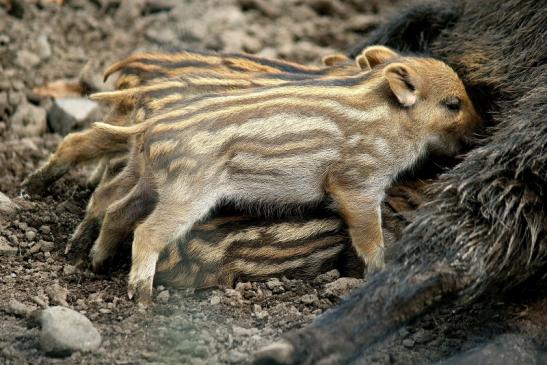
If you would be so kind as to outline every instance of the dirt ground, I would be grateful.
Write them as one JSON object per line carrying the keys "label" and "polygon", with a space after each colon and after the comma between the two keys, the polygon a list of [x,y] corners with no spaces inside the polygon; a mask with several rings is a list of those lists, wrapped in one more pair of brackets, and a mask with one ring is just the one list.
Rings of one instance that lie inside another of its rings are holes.
{"label": "dirt ground", "polygon": [[[126,298],[126,279],[128,264],[121,265],[111,276],[101,276],[74,268],[64,257],[64,245],[81,218],[91,191],[85,186],[89,168],[75,170],[50,187],[44,196],[29,196],[22,193],[20,185],[24,178],[42,163],[63,138],[52,131],[45,118],[53,105],[52,98],[38,96],[34,89],[56,80],[82,79],[94,88],[105,89],[99,78],[105,65],[136,50],[193,48],[198,50],[241,51],[317,64],[324,55],[346,49],[377,26],[392,8],[390,1],[217,0],[195,1],[144,0],[132,1],[106,0],[73,0],[59,1],[35,0],[23,1],[11,0],[0,6],[0,189],[18,208],[13,215],[0,217],[0,364],[180,364],[250,363],[252,351],[279,338],[282,333],[302,326],[338,303],[347,292],[361,283],[361,279],[341,278],[335,270],[310,281],[281,278],[261,282],[239,283],[235,289],[212,288],[205,290],[156,288],[154,307],[146,311]],[[442,307],[404,328],[364,358],[367,363],[390,364],[429,363],[438,361],[507,332],[524,335],[540,347],[546,348],[547,285],[541,279],[506,295],[482,300],[469,307]],[[86,315],[101,333],[102,343],[98,351],[86,354],[77,352],[66,358],[49,357],[40,348],[40,329],[35,320],[35,311],[49,305],[64,305]]]}

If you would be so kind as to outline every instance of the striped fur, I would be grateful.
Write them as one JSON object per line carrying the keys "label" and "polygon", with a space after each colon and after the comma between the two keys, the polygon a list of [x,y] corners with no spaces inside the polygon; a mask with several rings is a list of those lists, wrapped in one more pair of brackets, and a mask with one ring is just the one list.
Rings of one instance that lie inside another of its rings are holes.
{"label": "striped fur", "polygon": [[[330,71],[336,74],[354,74],[358,72],[356,63],[348,59],[344,62],[337,62],[337,66],[323,69],[314,68],[281,61],[276,61],[244,55],[210,54],[208,59],[204,54],[186,52],[178,54],[155,54],[135,55],[113,66],[105,73],[106,77],[119,70],[121,74],[117,83],[119,90],[111,92],[94,94],[93,98],[111,104],[113,110],[105,122],[117,125],[137,124],[152,112],[171,107],[176,103],[179,107],[200,99],[207,98],[210,93],[284,83],[293,79],[316,77],[327,77]],[[96,229],[102,220],[108,207],[117,200],[121,199],[135,184],[135,174],[117,176],[112,171],[119,172],[119,168],[127,159],[118,157],[111,163],[112,156],[124,155],[129,145],[129,135],[117,135],[110,138],[96,129],[92,129],[67,136],[54,155],[49,159],[48,163],[29,178],[26,185],[31,190],[37,190],[61,176],[74,164],[88,161],[104,155],[102,162],[95,171],[92,177],[93,185],[100,184],[89,202],[85,218],[76,230],[67,247],[68,252],[74,244],[83,252],[95,239]],[[133,67],[135,62],[165,68],[170,70],[162,73],[161,79],[157,79],[158,75],[143,67]],[[198,56],[202,66],[199,70],[194,67],[182,67],[184,59],[190,60]],[[257,72],[267,70],[264,65],[274,68],[271,73]],[[165,80],[166,74],[178,76]],[[129,78],[137,82],[129,83],[123,80]],[[224,65],[232,66],[227,73]],[[238,67],[232,67],[237,63]]]}
{"label": "striped fur", "polygon": [[[307,210],[296,216],[286,216],[278,218],[245,215],[232,209],[224,208],[203,223],[196,225],[186,238],[180,238],[166,247],[159,256],[154,284],[175,287],[196,287],[223,286],[232,287],[237,280],[263,279],[270,276],[306,279],[312,279],[323,272],[336,268],[345,276],[360,277],[363,271],[363,264],[352,247],[347,228],[338,215],[326,206],[321,206],[316,209]],[[388,262],[399,250],[394,244],[400,237],[403,229],[412,219],[413,210],[425,200],[426,181],[400,183],[389,190],[382,211],[383,233],[386,245],[386,258]],[[293,254],[292,248],[299,248],[299,254]]]}
{"label": "striped fur", "polygon": [[121,72],[116,82],[116,88],[121,89],[134,87],[149,83],[152,79],[161,79],[181,76],[182,75],[198,73],[204,70],[211,70],[226,75],[239,76],[243,73],[249,73],[257,75],[283,75],[287,77],[293,76],[297,79],[322,77],[336,75],[348,75],[356,72],[355,62],[348,58],[342,59],[339,54],[324,58],[324,64],[331,67],[320,67],[307,66],[287,61],[277,60],[240,53],[225,53],[203,52],[186,50],[175,53],[159,53],[145,52],[132,55],[110,66],[104,73],[104,80],[108,79],[114,72]]}
{"label": "striped fur", "polygon": [[[91,99],[111,106],[111,111],[104,122],[116,125],[127,125],[140,122],[143,112],[138,105],[146,105],[151,109],[160,110],[177,101],[189,101],[193,98],[209,94],[283,84],[284,83],[317,78],[326,78],[337,75],[354,75],[361,71],[359,64],[354,61],[339,62],[330,67],[317,68],[284,61],[274,60],[243,54],[228,54],[185,51],[177,53],[141,53],[133,55],[109,67],[105,73],[105,79],[114,73],[119,72],[115,91],[102,92],[91,95]],[[28,177],[24,184],[29,191],[39,192],[59,178],[77,164],[103,159],[91,180],[92,185],[97,185],[111,156],[127,153],[129,146],[128,138],[120,144],[119,136],[110,140],[92,130],[68,134],[61,144],[45,165]]]}
{"label": "striped fur", "polygon": [[[138,183],[112,213],[127,210],[127,202],[139,201],[144,192],[153,189],[155,208],[151,214],[143,212],[135,221],[145,219],[134,232],[132,267],[129,285],[130,296],[135,292],[145,299],[149,298],[156,265],[160,253],[170,241],[186,235],[197,221],[206,216],[213,207],[225,200],[244,207],[260,205],[277,206],[317,204],[327,194],[333,198],[348,227],[353,246],[371,271],[383,267],[383,237],[381,227],[380,206],[385,190],[397,175],[410,168],[433,146],[449,154],[457,152],[460,140],[470,133],[479,120],[460,80],[448,66],[439,61],[422,58],[401,58],[391,51],[391,60],[367,74],[321,80],[309,80],[205,98],[189,104],[174,103],[168,107],[148,114],[139,129],[100,124],[95,127],[102,131],[122,135],[145,131],[141,142],[135,148],[134,159],[141,159]],[[103,223],[103,229],[92,251],[94,263],[100,263],[110,255],[111,236],[102,232],[120,226],[107,215]]]}

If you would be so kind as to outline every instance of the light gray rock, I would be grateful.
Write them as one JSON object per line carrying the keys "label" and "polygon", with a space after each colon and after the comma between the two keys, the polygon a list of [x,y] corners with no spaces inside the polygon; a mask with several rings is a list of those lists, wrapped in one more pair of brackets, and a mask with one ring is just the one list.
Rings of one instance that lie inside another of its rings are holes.
{"label": "light gray rock", "polygon": [[16,255],[18,251],[17,247],[10,246],[7,241],[3,238],[5,237],[0,237],[0,257],[3,256],[14,256]]}
{"label": "light gray rock", "polygon": [[36,41],[35,47],[34,47],[37,54],[41,59],[48,59],[52,54],[52,52],[50,44],[46,35],[39,35]]}
{"label": "light gray rock", "polygon": [[158,302],[163,303],[165,303],[164,304],[168,302],[170,298],[170,294],[168,290],[162,290],[157,296],[157,298]]}
{"label": "light gray rock", "polygon": [[25,236],[28,241],[34,241],[34,240],[36,237],[36,232],[32,231],[33,230],[29,230],[25,232]]}
{"label": "light gray rock", "polygon": [[11,119],[12,130],[20,137],[33,137],[42,135],[47,129],[46,111],[42,108],[29,103],[25,99],[19,104],[15,113]]}
{"label": "light gray rock", "polygon": [[98,108],[98,104],[97,103],[86,98],[72,97],[63,98],[55,99],[52,107],[47,116],[48,123],[52,131],[61,135],[65,135],[69,133],[78,125],[83,125]]}
{"label": "light gray rock", "polygon": [[68,264],[66,264],[65,266],[64,264],[63,271],[64,275],[65,275],[69,276],[74,274],[75,272],[76,274],[77,269],[76,267]]}
{"label": "light gray rock", "polygon": [[160,44],[167,44],[175,42],[177,39],[177,34],[173,30],[168,28],[164,28],[158,29],[150,28],[145,32],[145,36],[149,41],[154,42]]}
{"label": "light gray rock", "polygon": [[251,336],[257,333],[258,331],[258,329],[256,328],[252,328],[250,329],[237,326],[234,326],[233,329],[233,334],[236,336],[242,337]]}
{"label": "light gray rock", "polygon": [[17,52],[16,57],[16,63],[23,68],[28,69],[30,69],[34,67],[40,63],[40,57],[36,54],[30,51],[26,50],[21,50]]}
{"label": "light gray rock", "polygon": [[32,312],[32,311],[36,309],[36,307],[31,307],[23,303],[22,303],[15,299],[11,299],[8,303],[8,307],[7,308],[8,312],[9,312],[17,316],[24,317],[29,317]]}
{"label": "light gray rock", "polygon": [[38,242],[41,246],[41,251],[44,252],[50,252],[54,249],[55,245],[53,242],[46,241],[42,240],[41,240]]}
{"label": "light gray rock", "polygon": [[315,282],[322,284],[332,282],[340,277],[340,273],[338,270],[334,269],[319,275],[315,278]]}
{"label": "light gray rock", "polygon": [[306,294],[301,297],[300,300],[303,303],[309,305],[320,302],[316,294]]}
{"label": "light gray rock", "polygon": [[403,346],[407,348],[411,348],[414,347],[415,343],[415,341],[411,339],[407,338],[402,341]]}
{"label": "light gray rock", "polygon": [[228,355],[227,360],[229,364],[240,364],[244,362],[247,358],[248,357],[244,354],[238,351],[234,350],[231,350]]}
{"label": "light gray rock", "polygon": [[363,283],[363,280],[361,279],[346,277],[342,277],[330,283],[325,284],[325,294],[335,296],[342,297],[350,291],[350,290],[359,286]]}
{"label": "light gray rock", "polygon": [[10,198],[4,194],[0,192],[0,215],[11,215],[15,213],[17,209],[18,208],[16,204],[12,202]]}
{"label": "light gray rock", "polygon": [[56,356],[67,356],[74,352],[78,351],[87,352],[95,350],[100,346],[101,341],[101,337],[99,333],[88,318],[81,314],[73,310],[62,307],[51,307],[41,312],[39,318],[42,329],[40,342],[43,350],[47,353]]}
{"label": "light gray rock", "polygon": [[0,34],[0,47],[3,47],[9,44],[11,40],[9,36],[5,34]]}
{"label": "light gray rock", "polygon": [[54,284],[48,287],[47,287],[45,291],[50,300],[50,302],[56,305],[67,306],[68,306],[68,304],[66,300],[68,295],[68,289],[67,289],[63,287],[58,284]]}
{"label": "light gray rock", "polygon": [[282,285],[282,284],[278,278],[270,278],[266,283],[266,285],[270,290],[275,288],[283,286]]}

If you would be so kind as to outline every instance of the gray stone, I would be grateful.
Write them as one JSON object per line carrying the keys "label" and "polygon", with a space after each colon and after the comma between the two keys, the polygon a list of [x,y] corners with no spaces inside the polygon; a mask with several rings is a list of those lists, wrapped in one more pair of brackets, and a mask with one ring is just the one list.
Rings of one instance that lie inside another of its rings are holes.
{"label": "gray stone", "polygon": [[17,208],[18,208],[16,204],[12,202],[10,198],[4,194],[0,192],[0,215],[5,216],[3,215],[9,216],[13,215],[16,212]]}
{"label": "gray stone", "polygon": [[213,296],[212,298],[211,296],[210,303],[212,305],[216,305],[220,304],[221,300],[221,297],[219,296]]}
{"label": "gray stone", "polygon": [[35,48],[36,52],[41,59],[47,59],[51,56],[52,52],[50,44],[46,35],[39,35],[36,41]]}
{"label": "gray stone", "polygon": [[41,246],[41,251],[44,252],[50,252],[54,249],[55,245],[53,242],[46,241],[42,240],[41,240],[38,242]]}
{"label": "gray stone", "polygon": [[168,290],[162,290],[157,296],[157,298],[158,302],[162,303],[166,303],[168,302],[170,298],[170,294]]}
{"label": "gray stone", "polygon": [[11,90],[8,94],[8,102],[11,106],[16,107],[17,107],[22,104],[27,102],[25,95],[23,92]]}
{"label": "gray stone", "polygon": [[34,240],[36,237],[36,232],[32,231],[33,230],[29,230],[25,232],[25,236],[28,241],[34,241]]}
{"label": "gray stone", "polygon": [[412,339],[417,343],[422,344],[428,342],[432,339],[432,336],[430,332],[426,331],[422,328],[421,328],[417,330],[417,332],[412,335]]}
{"label": "gray stone", "polygon": [[409,338],[402,340],[403,347],[410,348],[414,347],[415,343],[415,341]]}
{"label": "gray stone", "polygon": [[47,129],[46,111],[42,108],[31,104],[24,100],[18,106],[16,111],[11,120],[12,130],[20,137],[33,137],[42,135]]}
{"label": "gray stone", "polygon": [[39,242],[35,244],[29,249],[29,253],[32,255],[36,254],[41,251],[41,243]]}
{"label": "gray stone", "polygon": [[18,253],[18,248],[16,247],[10,246],[4,238],[5,237],[0,237],[0,256],[14,256]]}
{"label": "gray stone", "polygon": [[11,40],[9,36],[5,34],[0,34],[0,47],[3,47],[9,44]]}
{"label": "gray stone", "polygon": [[255,312],[255,316],[258,320],[262,320],[268,317],[269,317],[269,313],[266,311],[258,311],[260,312]]}
{"label": "gray stone", "polygon": [[316,294],[305,294],[307,295],[303,295],[300,299],[301,302],[305,304],[310,305],[318,302],[319,300]]}
{"label": "gray stone", "polygon": [[26,50],[21,50],[17,52],[16,57],[16,63],[23,68],[28,69],[30,69],[36,66],[40,63],[40,57],[36,54],[30,51]]}
{"label": "gray stone", "polygon": [[252,290],[252,284],[249,282],[238,282],[236,285],[235,290],[241,292],[242,292],[246,290]]}
{"label": "gray stone", "polygon": [[347,277],[343,277],[325,285],[325,294],[330,295],[341,297],[348,293],[350,290],[359,286],[363,283],[362,279],[351,278]]}
{"label": "gray stone", "polygon": [[340,273],[338,270],[334,269],[319,275],[315,278],[315,282],[320,283],[318,284],[328,283],[332,282],[340,277]]}
{"label": "gray stone", "polygon": [[244,362],[247,358],[248,357],[244,354],[236,350],[233,350],[228,353],[228,355],[227,360],[229,364],[239,364]]}
{"label": "gray stone", "polygon": [[98,108],[98,104],[97,103],[86,98],[68,97],[64,98],[55,99],[52,107],[47,116],[48,123],[52,131],[61,135],[65,135],[69,133],[78,126],[83,126]]}
{"label": "gray stone", "polygon": [[62,287],[58,284],[54,284],[48,287],[47,287],[45,291],[50,300],[50,302],[56,305],[67,306],[68,306],[68,304],[66,300],[67,298],[68,293],[68,289]]}
{"label": "gray stone", "polygon": [[101,341],[101,336],[87,317],[73,310],[62,307],[51,307],[40,312],[41,333],[41,337],[40,341],[42,349],[47,353],[56,356],[67,356],[76,351],[89,352],[97,349],[100,345]]}
{"label": "gray stone", "polygon": [[75,266],[67,264],[65,266],[64,264],[63,271],[64,275],[65,275],[69,276],[75,274],[77,270]]}
{"label": "gray stone", "polygon": [[266,346],[258,350],[254,355],[254,363],[266,363],[267,360],[272,363],[281,364],[291,364],[295,363],[295,349],[293,345],[289,342],[285,340],[281,340]]}
{"label": "gray stone", "polygon": [[15,299],[11,299],[8,304],[7,311],[17,316],[24,317],[29,317],[32,312],[35,308],[27,306],[26,304],[22,303]]}
{"label": "gray stone", "polygon": [[249,329],[237,326],[234,326],[233,329],[233,334],[236,336],[242,337],[251,336],[257,333],[258,329],[254,328]]}
{"label": "gray stone", "polygon": [[346,28],[347,29],[355,31],[363,31],[361,32],[367,31],[377,26],[381,22],[381,18],[377,15],[363,14],[359,14],[352,17],[345,22]]}
{"label": "gray stone", "polygon": [[224,50],[228,52],[239,52],[243,51],[253,53],[259,52],[262,46],[260,41],[254,37],[251,36],[244,31],[239,29],[235,29],[233,30],[226,30],[220,34],[220,38],[224,46]]}
{"label": "gray stone", "polygon": [[270,290],[275,288],[278,287],[282,286],[282,284],[279,280],[278,278],[272,278],[266,282],[266,285]]}
{"label": "gray stone", "polygon": [[145,32],[145,36],[149,41],[154,42],[160,44],[165,44],[174,43],[177,39],[177,35],[172,29],[161,27],[163,28],[157,29],[150,28]]}

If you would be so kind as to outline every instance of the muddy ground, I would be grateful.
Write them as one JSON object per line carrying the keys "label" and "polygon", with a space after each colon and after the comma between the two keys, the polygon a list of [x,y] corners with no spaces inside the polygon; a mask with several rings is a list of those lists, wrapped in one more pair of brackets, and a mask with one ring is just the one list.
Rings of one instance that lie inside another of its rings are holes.
{"label": "muddy ground", "polygon": [[[348,291],[363,281],[353,278],[340,278],[335,270],[310,281],[281,278],[263,282],[241,283],[234,289],[180,290],[156,288],[156,305],[148,311],[138,307],[126,298],[127,264],[121,264],[112,275],[100,276],[74,268],[63,256],[64,245],[82,216],[91,191],[85,184],[90,168],[78,168],[52,186],[44,196],[29,196],[21,192],[20,185],[24,178],[44,161],[61,140],[46,119],[54,103],[52,98],[39,96],[35,89],[55,80],[83,80],[92,88],[103,89],[100,76],[105,65],[136,50],[195,48],[200,50],[241,51],[317,64],[324,55],[345,49],[372,30],[393,7],[386,1],[218,0],[194,1],[142,0],[135,1],[95,0],[49,1],[45,0],[0,2],[0,54],[0,190],[16,207],[16,213],[0,215],[0,364],[103,364],[248,363],[254,350],[280,337],[283,332],[303,326],[339,302]],[[426,363],[435,362],[508,332],[524,336],[540,347],[546,344],[547,287],[540,279],[506,295],[483,299],[470,307],[453,307],[440,308],[390,338],[365,359],[367,363],[390,364]],[[35,320],[35,311],[49,305],[63,305],[85,314],[102,334],[102,344],[97,351],[85,354],[77,352],[66,358],[49,357],[40,349],[40,329]]]}

